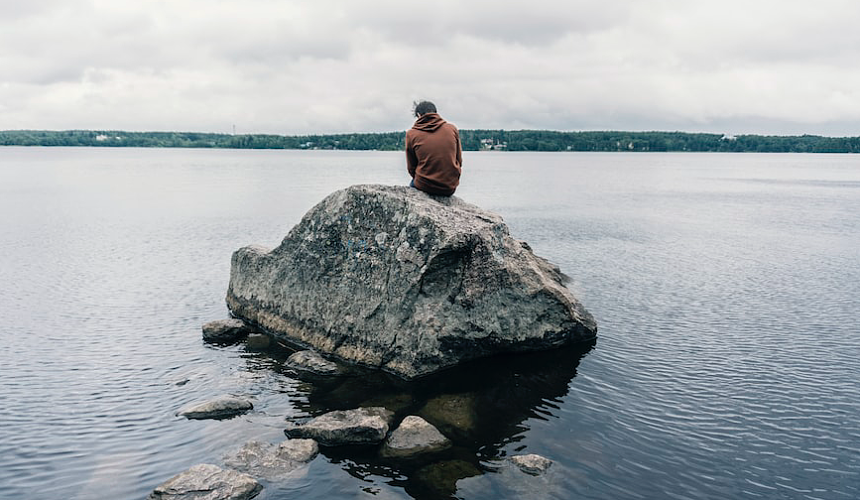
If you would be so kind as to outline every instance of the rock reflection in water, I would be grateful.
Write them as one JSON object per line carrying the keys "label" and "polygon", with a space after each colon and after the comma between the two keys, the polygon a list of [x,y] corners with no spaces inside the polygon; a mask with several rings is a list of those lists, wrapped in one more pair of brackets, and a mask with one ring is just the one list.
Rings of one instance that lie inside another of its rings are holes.
{"label": "rock reflection in water", "polygon": [[[442,451],[409,458],[385,458],[380,453],[381,445],[322,448],[321,453],[354,477],[363,481],[372,476],[388,478],[386,483],[404,488],[414,498],[432,498],[449,497],[455,493],[458,480],[494,471],[491,462],[504,458],[504,446],[522,439],[529,427],[524,422],[530,418],[544,419],[556,409],[555,403],[565,396],[582,357],[594,347],[595,341],[551,351],[501,356],[480,360],[427,377],[407,382],[383,373],[355,369],[344,377],[323,377],[293,372],[286,368],[276,368],[287,376],[304,379],[296,401],[304,413],[315,416],[331,411],[374,406],[383,406],[396,413],[393,430],[405,416],[418,415],[433,425],[453,442],[453,446]],[[290,354],[270,350],[267,355],[281,359]]]}

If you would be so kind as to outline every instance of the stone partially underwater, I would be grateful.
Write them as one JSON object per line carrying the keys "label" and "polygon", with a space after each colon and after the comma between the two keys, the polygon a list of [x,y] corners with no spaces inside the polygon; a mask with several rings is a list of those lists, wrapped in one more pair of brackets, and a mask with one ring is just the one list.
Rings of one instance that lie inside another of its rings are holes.
{"label": "stone partially underwater", "polygon": [[564,285],[564,276],[557,267],[534,255],[526,243],[513,239],[501,217],[455,198],[435,197],[407,187],[371,185],[358,185],[333,193],[308,212],[275,250],[250,245],[233,253],[227,303],[232,314],[297,345],[309,347],[342,360],[382,369],[408,379],[424,375],[473,359],[505,352],[541,350],[592,339],[596,336],[597,323]]}

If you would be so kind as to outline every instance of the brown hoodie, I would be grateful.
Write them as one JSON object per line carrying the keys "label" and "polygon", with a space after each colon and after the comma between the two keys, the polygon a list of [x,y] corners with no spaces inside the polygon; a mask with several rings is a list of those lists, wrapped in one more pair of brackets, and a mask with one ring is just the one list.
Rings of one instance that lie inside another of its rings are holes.
{"label": "brown hoodie", "polygon": [[462,162],[462,152],[458,129],[452,124],[447,122],[436,113],[427,113],[418,118],[412,128],[406,132],[406,144],[407,170],[412,177],[416,188],[429,194],[451,196],[459,184]]}

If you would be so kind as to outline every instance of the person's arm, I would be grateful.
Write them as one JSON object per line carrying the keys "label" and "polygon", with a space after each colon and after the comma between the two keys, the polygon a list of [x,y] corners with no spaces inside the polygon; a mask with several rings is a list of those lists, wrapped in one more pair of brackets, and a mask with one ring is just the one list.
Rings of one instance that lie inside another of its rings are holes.
{"label": "person's arm", "polygon": [[418,163],[417,157],[412,146],[408,131],[405,140],[406,146],[407,168],[409,174],[413,179],[415,176],[415,174]]}
{"label": "person's arm", "polygon": [[456,160],[458,165],[462,166],[463,161],[462,160],[462,148],[458,130],[455,128],[456,146]]}

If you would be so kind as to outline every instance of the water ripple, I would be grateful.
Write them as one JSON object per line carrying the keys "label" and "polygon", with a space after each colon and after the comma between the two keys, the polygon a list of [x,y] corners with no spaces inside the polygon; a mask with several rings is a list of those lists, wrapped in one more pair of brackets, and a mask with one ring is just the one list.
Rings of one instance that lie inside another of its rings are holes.
{"label": "water ripple", "polygon": [[[243,346],[207,346],[200,341],[200,324],[227,315],[223,301],[232,250],[256,241],[273,247],[311,205],[335,188],[358,182],[400,182],[400,154],[178,151],[0,150],[0,211],[19,214],[0,223],[0,301],[6,308],[0,343],[0,498],[142,498],[158,483],[195,463],[214,462],[249,439],[282,440],[284,417],[302,417],[376,397],[410,395],[416,408],[432,397],[468,394],[479,403],[481,428],[461,437],[450,459],[471,464],[478,474],[453,480],[458,498],[818,498],[826,500],[860,497],[860,349],[855,330],[860,320],[859,173],[849,157],[745,155],[540,155],[475,155],[468,158],[470,181],[462,187],[462,197],[502,213],[514,233],[573,277],[571,287],[600,322],[600,337],[591,352],[532,363],[505,362],[503,371],[479,370],[472,374],[402,388],[367,379],[328,386],[298,380],[275,354],[247,352]],[[329,450],[292,483],[267,484],[261,500],[297,495],[307,498],[405,498],[423,493],[418,466],[382,464],[373,456],[341,456]],[[174,416],[185,404],[228,392],[253,397],[255,409],[242,417],[221,421],[190,421]],[[537,452],[555,461],[546,477],[528,478],[509,467],[504,458],[522,452]]]}

